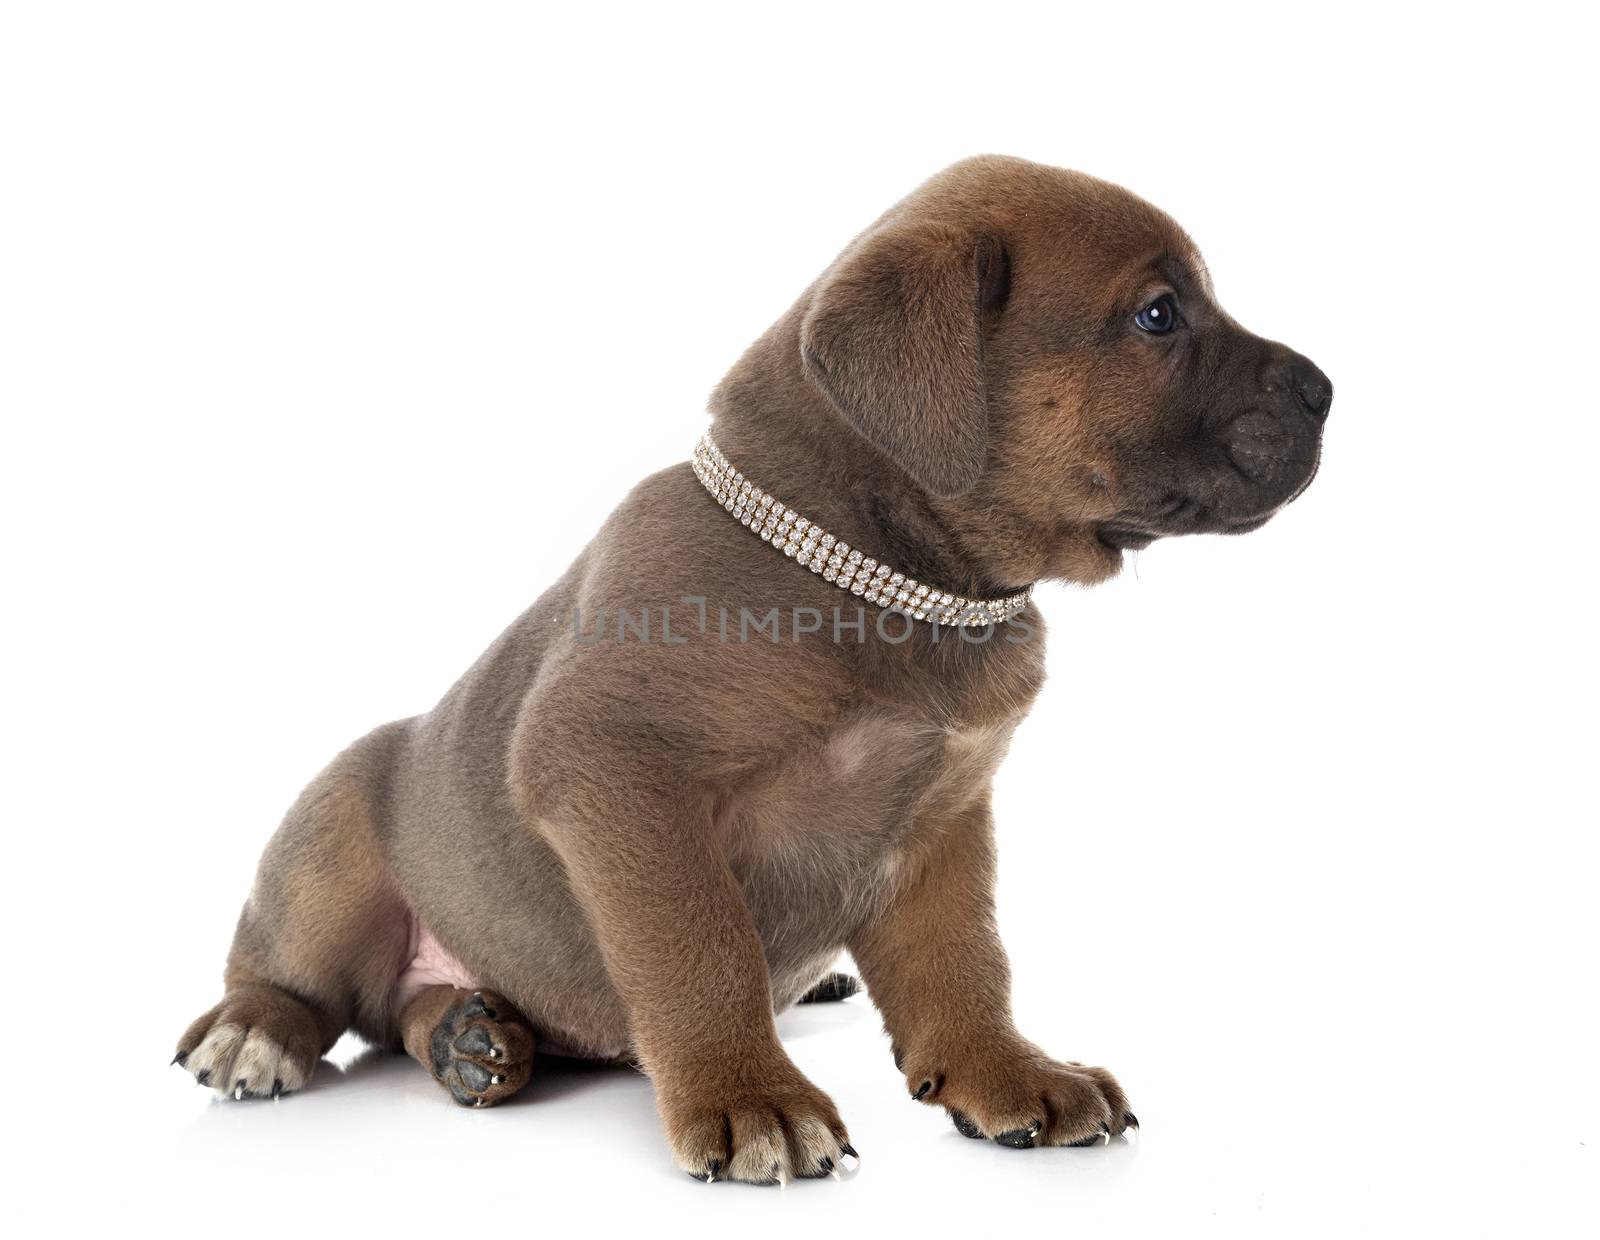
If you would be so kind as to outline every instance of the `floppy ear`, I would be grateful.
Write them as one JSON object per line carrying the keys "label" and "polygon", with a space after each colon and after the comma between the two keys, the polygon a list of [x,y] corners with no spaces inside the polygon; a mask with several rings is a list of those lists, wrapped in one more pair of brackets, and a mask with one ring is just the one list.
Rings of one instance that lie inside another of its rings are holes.
{"label": "floppy ear", "polygon": [[982,341],[985,318],[1003,303],[1009,291],[1009,261],[1000,240],[947,225],[890,226],[865,235],[823,276],[799,329],[803,364],[807,376],[827,395],[847,423],[930,492],[945,497],[959,495],[975,485],[986,456],[988,434]]}

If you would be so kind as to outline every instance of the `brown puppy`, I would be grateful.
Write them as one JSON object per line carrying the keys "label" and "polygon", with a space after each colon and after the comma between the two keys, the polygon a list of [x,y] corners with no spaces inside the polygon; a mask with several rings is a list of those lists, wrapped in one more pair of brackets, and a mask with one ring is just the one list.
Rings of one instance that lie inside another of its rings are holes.
{"label": "brown puppy", "polygon": [[[534,1046],[639,1062],[653,1079],[674,1158],[691,1175],[758,1182],[825,1173],[853,1149],[833,1102],[794,1067],[776,1036],[773,1013],[814,990],[842,947],[857,959],[913,1097],[947,1108],[961,1132],[1019,1147],[1105,1140],[1134,1122],[1122,1089],[1107,1071],[1052,1059],[1013,1028],[1006,957],[995,932],[990,779],[1043,677],[1042,620],[1020,592],[1042,577],[1094,583],[1116,573],[1124,551],[1163,535],[1255,529],[1311,480],[1332,390],[1306,358],[1245,332],[1216,305],[1194,245],[1166,215],[1090,176],[989,156],[939,174],[867,229],[737,364],[711,398],[716,446],[639,484],[563,578],[506,631],[429,715],[385,725],[348,749],[304,792],[267,849],[229,956],[224,999],[183,1034],[178,1057],[200,1080],[236,1097],[294,1089],[343,1030],[406,1047],[465,1105],[493,1104],[527,1081]],[[958,625],[968,600],[1004,600],[990,629]]]}

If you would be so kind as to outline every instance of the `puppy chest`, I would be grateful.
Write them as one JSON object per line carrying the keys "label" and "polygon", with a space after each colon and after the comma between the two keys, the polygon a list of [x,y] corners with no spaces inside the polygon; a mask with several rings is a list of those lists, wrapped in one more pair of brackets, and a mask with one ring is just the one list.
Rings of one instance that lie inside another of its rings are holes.
{"label": "puppy chest", "polygon": [[1009,728],[947,728],[914,716],[874,714],[844,722],[812,746],[785,755],[768,777],[745,789],[732,807],[731,860],[749,887],[769,888],[776,893],[762,904],[783,903],[782,912],[801,918],[810,906],[859,907],[891,892],[902,854],[925,819],[983,795],[1009,735]]}

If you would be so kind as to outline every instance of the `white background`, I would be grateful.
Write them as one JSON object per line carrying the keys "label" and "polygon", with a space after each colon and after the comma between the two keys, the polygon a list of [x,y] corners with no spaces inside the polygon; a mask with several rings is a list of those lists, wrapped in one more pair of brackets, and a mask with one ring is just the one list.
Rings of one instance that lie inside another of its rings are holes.
{"label": "white background", "polygon": [[[1501,11],[1131,5],[839,5],[597,7],[298,4],[6,5],[0,32],[0,395],[5,542],[4,933],[12,975],[4,1027],[12,1219],[144,1221],[168,1234],[545,1232],[588,1226],[1141,1235],[1596,1234],[1596,1182],[1593,499],[1596,439],[1591,67],[1566,5]],[[218,1105],[166,1062],[182,1025],[215,999],[226,944],[259,849],[298,788],[341,746],[380,721],[425,710],[497,632],[561,570],[634,480],[688,454],[714,381],[856,231],[930,172],[975,151],[1010,152],[1116,179],[1173,212],[1199,241],[1233,314],[1315,358],[1337,385],[1321,478],[1262,533],[1157,545],[1103,589],[1044,588],[1053,677],[999,780],[1003,914],[1024,1031],[1058,1054],[1114,1067],[1145,1124],[1138,1140],[1097,1150],[1012,1152],[959,1139],[941,1115],[909,1104],[866,1000],[783,1018],[792,1053],[838,1102],[865,1161],[856,1177],[773,1192],[695,1185],[672,1169],[642,1077],[543,1072],[524,1100],[488,1115],[460,1112],[409,1060],[363,1059],[281,1104]]]}

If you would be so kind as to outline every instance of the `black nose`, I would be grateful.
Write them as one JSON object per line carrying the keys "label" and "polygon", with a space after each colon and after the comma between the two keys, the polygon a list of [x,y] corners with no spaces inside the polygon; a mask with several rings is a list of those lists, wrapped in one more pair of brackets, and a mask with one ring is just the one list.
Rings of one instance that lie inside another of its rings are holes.
{"label": "black nose", "polygon": [[1330,409],[1333,393],[1332,383],[1323,372],[1307,359],[1297,356],[1289,366],[1287,377],[1289,385],[1300,405],[1316,419],[1322,420],[1326,418]]}

